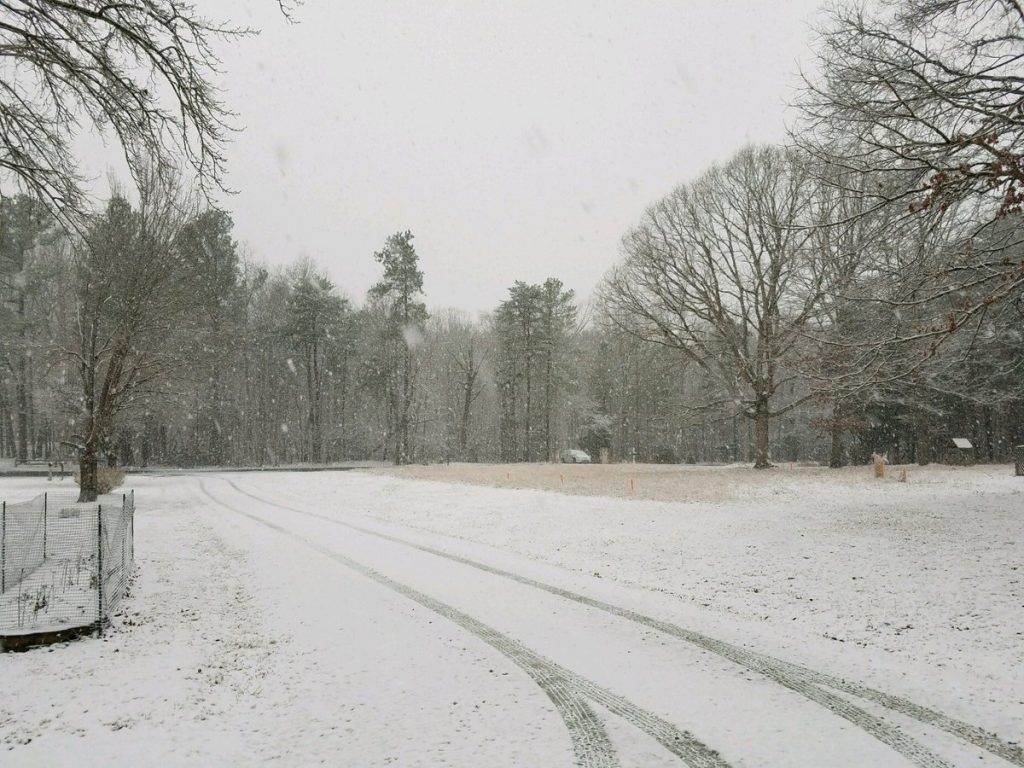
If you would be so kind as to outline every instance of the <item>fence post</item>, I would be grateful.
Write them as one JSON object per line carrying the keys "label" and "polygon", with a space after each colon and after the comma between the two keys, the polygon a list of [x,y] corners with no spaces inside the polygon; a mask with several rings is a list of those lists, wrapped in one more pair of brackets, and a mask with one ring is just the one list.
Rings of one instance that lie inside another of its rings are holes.
{"label": "fence post", "polygon": [[131,556],[131,562],[134,566],[134,513],[135,509],[134,488],[131,492],[132,500],[130,522],[130,534]]}
{"label": "fence post", "polygon": [[97,603],[97,622],[98,634],[102,636],[103,628],[103,554],[102,529],[102,506],[97,504],[97,543],[98,587],[97,592],[98,596]]}
{"label": "fence post", "polygon": [[122,509],[118,527],[118,534],[120,539],[121,557],[121,579],[127,580],[126,574],[127,572],[126,566],[127,552],[127,533],[125,517],[127,495],[122,493]]}
{"label": "fence post", "polygon": [[6,501],[2,501],[2,512],[0,512],[0,594],[4,594],[6,587]]}
{"label": "fence post", "polygon": [[48,494],[44,491],[43,518],[43,559],[46,560],[47,540],[48,506]]}

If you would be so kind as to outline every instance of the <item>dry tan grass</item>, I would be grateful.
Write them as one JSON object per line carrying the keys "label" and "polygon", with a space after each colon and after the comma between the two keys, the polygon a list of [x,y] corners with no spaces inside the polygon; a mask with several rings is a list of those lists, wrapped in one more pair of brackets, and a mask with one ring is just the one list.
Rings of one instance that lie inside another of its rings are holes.
{"label": "dry tan grass", "polygon": [[[454,463],[450,465],[418,465],[378,468],[369,471],[397,477],[507,488],[547,490],[576,495],[603,496],[677,502],[714,502],[789,491],[800,492],[822,483],[845,485],[853,487],[897,482],[898,472],[889,473],[886,479],[874,479],[872,465],[832,470],[824,467],[783,464],[768,470],[755,470],[746,465],[714,466],[633,464],[589,465],[525,463],[505,464],[474,464]],[[945,482],[965,473],[1004,472],[1001,467],[982,467],[966,468],[935,465],[920,467],[915,465],[906,467],[908,483]]]}

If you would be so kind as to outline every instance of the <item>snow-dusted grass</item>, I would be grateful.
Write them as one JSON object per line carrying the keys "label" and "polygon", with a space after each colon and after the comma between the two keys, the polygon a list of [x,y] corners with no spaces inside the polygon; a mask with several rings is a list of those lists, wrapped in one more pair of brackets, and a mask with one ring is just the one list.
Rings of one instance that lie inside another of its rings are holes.
{"label": "snow-dusted grass", "polygon": [[718,465],[596,464],[522,463],[500,464],[473,463],[376,467],[373,472],[394,477],[515,489],[547,490],[573,495],[596,496],[678,502],[716,502],[774,496],[784,489],[822,484],[835,488],[862,488],[899,482],[900,473],[905,471],[908,483],[929,485],[955,483],[962,477],[1001,476],[1013,472],[1012,467],[1000,466],[978,467],[952,467],[934,464],[923,467],[912,465],[887,467],[885,479],[875,479],[871,465],[833,470],[824,467],[782,463],[768,470],[752,470],[749,465]]}
{"label": "snow-dusted grass", "polygon": [[0,615],[4,620],[0,626],[0,634],[11,634],[49,632],[86,626],[95,622],[98,610],[95,560],[84,556],[50,558],[0,596]]}
{"label": "snow-dusted grass", "polygon": [[[427,481],[363,471],[128,479],[138,491],[135,556],[141,575],[106,638],[0,657],[0,765],[279,764],[512,766],[573,763],[569,739],[550,701],[520,668],[461,627],[344,565],[345,557],[453,607],[706,740],[737,766],[904,766],[910,763],[876,739],[779,685],[670,637],[539,590],[351,528],[347,524],[425,545],[627,608],[740,646],[903,696],[1019,742],[1024,738],[1024,482],[1007,467],[910,469],[909,483],[871,480],[870,469],[828,470],[654,467],[647,481],[663,476],[663,489],[698,488],[716,501],[655,501]],[[679,765],[633,726],[598,709],[624,765]],[[1007,765],[933,730],[894,718],[952,765]],[[507,471],[571,472],[614,487],[631,467],[519,467]],[[442,466],[403,472],[462,470]],[[26,483],[0,480],[0,490]]]}
{"label": "snow-dusted grass", "polygon": [[[480,543],[538,561],[663,594],[692,609],[706,626],[728,618],[772,639],[775,648],[856,648],[848,674],[882,659],[901,675],[914,668],[923,682],[952,674],[956,690],[1013,719],[1016,734],[1024,733],[1024,547],[1024,478],[1014,477],[1012,465],[907,467],[908,482],[898,482],[899,468],[888,467],[886,480],[874,480],[870,466],[839,470],[785,466],[762,472],[745,467],[692,467],[637,465],[456,465],[401,468],[381,473],[392,481],[367,480],[367,494],[345,495],[358,511],[379,520]],[[571,491],[629,497],[628,476],[639,468],[635,487],[682,501],[663,502],[469,486],[469,482],[502,485],[507,470],[521,486],[551,486],[563,472]],[[428,475],[462,483],[407,480]],[[312,488],[329,492],[329,483],[314,481]]]}

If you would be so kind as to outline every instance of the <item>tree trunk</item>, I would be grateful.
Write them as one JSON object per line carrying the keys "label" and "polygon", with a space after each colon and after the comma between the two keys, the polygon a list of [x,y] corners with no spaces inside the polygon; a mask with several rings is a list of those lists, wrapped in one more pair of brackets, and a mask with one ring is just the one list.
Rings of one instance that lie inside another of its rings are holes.
{"label": "tree trunk", "polygon": [[348,443],[347,402],[348,380],[349,375],[348,371],[349,365],[348,352],[346,352],[341,362],[340,375],[338,382],[338,420],[339,458],[343,460],[349,458]]}
{"label": "tree trunk", "polygon": [[500,393],[500,421],[499,425],[500,439],[500,454],[502,462],[514,462],[518,456],[517,435],[518,429],[517,418],[517,405],[514,373],[511,379],[501,384]]}
{"label": "tree trunk", "polygon": [[311,431],[310,439],[311,443],[309,460],[315,463],[323,463],[322,401],[322,376],[319,365],[319,345],[314,341],[311,350],[309,362],[307,367],[309,387],[310,409],[309,415]]}
{"label": "tree trunk", "polygon": [[93,441],[88,441],[82,450],[79,460],[79,483],[80,487],[79,502],[92,502],[96,500],[98,495],[97,456],[97,448]]}
{"label": "tree trunk", "polygon": [[523,460],[527,462],[532,461],[532,443],[531,439],[532,403],[531,361],[528,353],[526,359],[525,382],[525,419],[524,442],[524,449]]}
{"label": "tree trunk", "polygon": [[545,377],[545,443],[546,461],[554,461],[554,457],[552,451],[551,428],[551,412],[552,408],[551,401],[553,369],[550,349],[547,355]]}
{"label": "tree trunk", "polygon": [[841,402],[837,399],[833,405],[833,410],[830,428],[830,437],[831,438],[829,468],[841,468],[844,464],[844,448],[842,438],[843,430],[842,426],[843,412]]}
{"label": "tree trunk", "polygon": [[931,461],[931,451],[929,421],[928,415],[926,411],[920,410],[917,419],[916,442],[916,449],[917,463],[922,466],[929,464]]}
{"label": "tree trunk", "polygon": [[225,415],[222,406],[222,392],[221,372],[219,366],[215,365],[211,374],[211,403],[212,409],[210,429],[210,447],[209,452],[211,463],[215,466],[222,466],[225,462],[225,441],[223,433],[224,428],[223,424]]}
{"label": "tree trunk", "polygon": [[759,400],[756,405],[755,418],[756,456],[754,468],[759,469],[768,468],[772,466],[769,459],[769,438],[770,416],[767,402]]}
{"label": "tree trunk", "polygon": [[401,388],[401,398],[398,429],[398,441],[396,459],[396,464],[407,464],[411,460],[410,451],[410,414],[412,395],[412,368],[411,351],[406,344],[403,359],[403,378]]}
{"label": "tree trunk", "polygon": [[460,459],[466,461],[466,456],[473,398],[473,390],[475,378],[475,374],[467,374],[466,380],[464,384],[462,416],[460,422],[458,435],[459,455]]}
{"label": "tree trunk", "polygon": [[307,384],[307,433],[303,436],[300,460],[304,462],[309,462],[314,448],[315,413],[313,357],[311,349],[307,347],[305,364]]}
{"label": "tree trunk", "polygon": [[993,407],[989,405],[982,406],[983,420],[983,454],[988,462],[991,463],[995,461],[995,447],[993,437]]}
{"label": "tree trunk", "polygon": [[17,414],[17,463],[25,463],[28,459],[29,423],[28,408],[28,390],[26,384],[27,372],[25,355],[21,350],[18,365],[18,369],[15,386],[15,394]]}
{"label": "tree trunk", "polygon": [[396,463],[397,451],[397,444],[396,436],[398,429],[399,414],[398,401],[398,385],[393,376],[389,375],[386,385],[387,389],[384,421],[384,440],[383,461],[389,461],[388,457],[392,456],[390,460]]}
{"label": "tree trunk", "polygon": [[2,434],[2,442],[4,447],[3,456],[14,456],[16,451],[16,441],[14,425],[14,418],[15,414],[10,409],[8,400],[6,387],[2,380],[0,383],[0,415],[2,415],[2,422],[0,422],[0,434]]}
{"label": "tree trunk", "polygon": [[27,462],[29,434],[28,372],[26,348],[25,300],[24,292],[20,291],[18,296],[17,315],[19,322],[19,330],[18,334],[20,339],[15,388],[15,403],[17,414],[17,463]]}

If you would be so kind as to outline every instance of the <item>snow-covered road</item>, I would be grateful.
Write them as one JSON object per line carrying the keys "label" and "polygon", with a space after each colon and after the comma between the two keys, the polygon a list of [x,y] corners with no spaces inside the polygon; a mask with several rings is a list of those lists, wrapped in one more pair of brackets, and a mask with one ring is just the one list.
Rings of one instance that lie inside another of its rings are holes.
{"label": "snow-covered road", "polygon": [[[855,679],[859,650],[822,668],[820,648],[781,659],[786,644],[734,623],[703,626],[663,595],[530,559],[488,545],[381,521],[374,508],[395,503],[392,480],[352,473],[325,476],[233,474],[139,479],[140,513],[136,531],[141,577],[123,627],[96,641],[1,658],[0,735],[8,748],[4,765],[105,765],[124,760],[177,765],[228,765],[277,760],[283,764],[510,766],[897,766],[1024,765],[1024,756],[1011,733],[992,734],[991,718],[976,728],[957,706],[954,718],[936,711],[949,689],[948,676],[935,675],[937,691],[925,701],[911,701],[902,682],[897,692],[878,684],[887,669],[884,659]],[[438,484],[404,482],[404,504],[439,492]],[[462,494],[466,506],[488,500],[477,488]],[[1006,722],[1020,722],[1020,708]]]}

